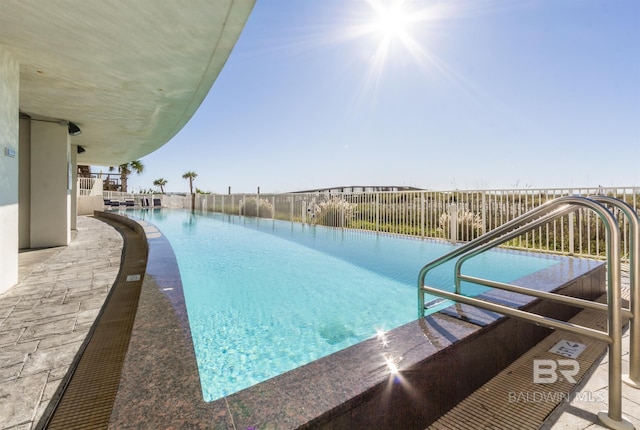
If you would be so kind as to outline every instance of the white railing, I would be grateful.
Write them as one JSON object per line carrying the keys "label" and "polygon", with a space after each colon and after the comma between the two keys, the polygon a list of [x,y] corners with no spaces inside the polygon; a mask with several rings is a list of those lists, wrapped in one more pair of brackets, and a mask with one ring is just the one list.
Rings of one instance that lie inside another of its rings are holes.
{"label": "white railing", "polygon": [[77,180],[78,195],[83,196],[96,196],[102,194],[103,181],[98,178],[92,178],[79,177]]}
{"label": "white railing", "polygon": [[81,177],[77,178],[78,185],[77,186],[79,195],[89,195],[89,193],[93,187],[94,181],[95,183],[95,178],[88,178]]}
{"label": "white railing", "polygon": [[[375,192],[337,193],[239,194],[222,194],[197,195],[195,208],[200,210],[283,220],[382,233],[441,239],[456,242],[468,241],[509,221],[550,200],[566,195],[606,195],[625,201],[637,214],[640,209],[640,187],[598,187],[590,188],[517,189],[483,190]],[[588,211],[578,210],[511,241],[506,245],[513,248],[603,258],[606,245],[604,226],[599,218]],[[614,207],[613,212],[619,222],[622,233],[621,252],[626,261],[629,254],[629,222]],[[191,208],[191,196],[185,196],[181,207]]]}
{"label": "white railing", "polygon": [[91,195],[91,190],[93,189],[93,185],[96,181],[95,178],[78,178],[78,195],[83,196],[87,196]]}
{"label": "white railing", "polygon": [[[562,196],[578,195],[587,196],[603,195],[616,198],[628,204],[636,213],[640,213],[640,187],[599,187],[593,188],[509,189],[486,190],[418,191],[361,192],[339,193],[330,192],[274,194],[197,194],[194,208],[203,211],[267,218],[375,232],[379,234],[395,234],[423,238],[440,239],[453,242],[466,242],[498,227],[546,202]],[[604,258],[606,243],[603,222],[590,211],[578,209],[573,212],[510,241],[506,246],[513,248],[597,258]],[[103,198],[122,202],[134,200],[139,207],[145,197],[151,207],[191,208],[191,195],[145,195],[104,191]],[[624,261],[628,261],[630,241],[628,220],[614,207],[612,211],[618,220],[621,230],[621,254]]]}

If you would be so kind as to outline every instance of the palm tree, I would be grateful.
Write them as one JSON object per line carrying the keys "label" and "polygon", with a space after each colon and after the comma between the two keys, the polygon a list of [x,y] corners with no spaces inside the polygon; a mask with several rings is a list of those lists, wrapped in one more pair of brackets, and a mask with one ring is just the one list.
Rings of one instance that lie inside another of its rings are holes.
{"label": "palm tree", "polygon": [[161,194],[164,194],[164,189],[163,187],[167,184],[167,180],[163,178],[156,179],[153,183],[154,186],[159,186],[161,191]]}
{"label": "palm tree", "polygon": [[[130,162],[122,164],[118,166],[118,171],[121,177],[121,191],[125,194],[127,191],[127,181],[128,175],[135,171],[138,175],[144,171],[144,166],[140,160],[135,160]],[[116,169],[112,166],[108,168],[111,172]]]}
{"label": "palm tree", "polygon": [[193,180],[198,176],[197,173],[196,173],[192,171],[189,171],[182,175],[182,178],[187,179],[189,180],[190,192],[190,194],[193,194]]}
{"label": "palm tree", "polygon": [[189,171],[182,175],[182,178],[190,180],[189,181],[190,191],[192,203],[192,211],[195,210],[195,195],[193,192],[193,180],[197,177],[196,173],[192,171]]}

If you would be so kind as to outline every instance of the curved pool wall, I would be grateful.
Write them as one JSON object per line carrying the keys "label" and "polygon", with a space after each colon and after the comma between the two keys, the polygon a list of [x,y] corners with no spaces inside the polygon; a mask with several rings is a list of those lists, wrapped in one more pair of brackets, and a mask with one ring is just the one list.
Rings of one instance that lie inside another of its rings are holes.
{"label": "curved pool wall", "polygon": [[[465,306],[452,306],[428,317],[408,323],[387,333],[384,339],[372,338],[219,400],[207,403],[202,400],[195,357],[186,315],[179,270],[170,245],[156,230],[152,236],[148,234],[149,260],[139,306],[111,420],[111,427],[177,426],[215,428],[327,428],[338,429],[369,428],[424,428],[546,336],[550,330]],[[519,285],[591,299],[598,297],[605,292],[605,264],[599,261],[565,258],[560,264],[515,281]],[[566,320],[577,312],[576,308],[532,300],[516,294],[492,291],[487,293],[495,300],[518,305],[555,318]],[[397,363],[401,373],[394,376],[389,373],[387,360]],[[153,233],[153,226],[138,222]]]}

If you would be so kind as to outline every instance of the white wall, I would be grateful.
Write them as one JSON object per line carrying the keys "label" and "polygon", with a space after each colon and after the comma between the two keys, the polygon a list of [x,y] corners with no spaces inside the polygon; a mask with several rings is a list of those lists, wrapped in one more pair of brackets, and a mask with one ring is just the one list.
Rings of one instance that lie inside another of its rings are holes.
{"label": "white wall", "polygon": [[18,282],[18,190],[19,156],[19,64],[14,57],[0,47],[0,293],[6,291]]}
{"label": "white wall", "polygon": [[56,123],[32,120],[31,129],[31,248],[69,245],[70,240],[71,212],[71,190],[70,171],[71,165],[70,144],[67,126]]}
{"label": "white wall", "polygon": [[100,211],[104,210],[104,201],[103,196],[100,195],[96,196],[78,196],[77,203],[77,215],[93,215],[94,211],[96,210]]}

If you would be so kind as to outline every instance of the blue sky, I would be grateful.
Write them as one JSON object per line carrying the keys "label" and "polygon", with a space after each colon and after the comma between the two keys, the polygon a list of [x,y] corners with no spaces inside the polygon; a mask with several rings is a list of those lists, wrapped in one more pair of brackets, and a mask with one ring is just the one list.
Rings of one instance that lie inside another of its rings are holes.
{"label": "blue sky", "polygon": [[[233,192],[281,192],[344,185],[405,185],[437,190],[524,187],[640,186],[640,2],[633,0],[488,1],[484,0],[404,1],[403,14],[392,15],[391,1],[307,0],[258,0],[241,36],[225,66],[196,115],[168,144],[142,159],[147,171],[130,177],[130,190],[149,189],[156,178],[167,178],[166,191],[188,191],[188,182],[180,176],[190,169],[198,174],[194,184],[202,190],[226,194],[229,185]],[[397,24],[384,26],[375,10],[384,7]]]}

